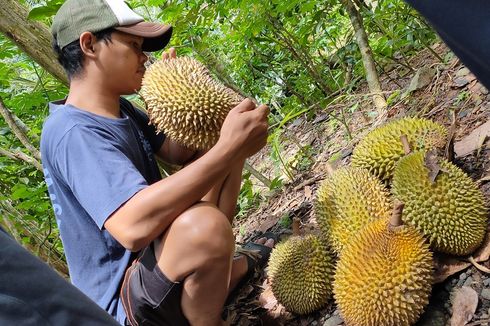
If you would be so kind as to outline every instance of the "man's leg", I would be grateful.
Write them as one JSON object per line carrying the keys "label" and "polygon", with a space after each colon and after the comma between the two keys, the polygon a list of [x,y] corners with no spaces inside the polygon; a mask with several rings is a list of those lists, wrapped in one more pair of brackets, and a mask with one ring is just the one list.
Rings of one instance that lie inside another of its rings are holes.
{"label": "man's leg", "polygon": [[[242,174],[244,163],[246,161],[241,161],[232,167],[229,174],[219,180],[203,199],[204,201],[208,201],[216,205],[227,217],[231,225],[236,212],[236,207],[241,185]],[[230,281],[229,292],[231,292],[245,275],[248,269],[247,260],[245,256],[241,255],[233,259]],[[272,247],[275,243],[270,239],[262,238],[257,241],[257,243]]]}
{"label": "man's leg", "polygon": [[158,267],[168,279],[174,282],[183,282],[182,305],[182,310],[185,316],[192,325],[205,325],[213,326],[222,324],[220,315],[228,293],[234,249],[234,240],[231,226],[227,218],[216,206],[204,202],[191,207],[176,219],[164,234],[161,240],[155,241],[155,251]]}

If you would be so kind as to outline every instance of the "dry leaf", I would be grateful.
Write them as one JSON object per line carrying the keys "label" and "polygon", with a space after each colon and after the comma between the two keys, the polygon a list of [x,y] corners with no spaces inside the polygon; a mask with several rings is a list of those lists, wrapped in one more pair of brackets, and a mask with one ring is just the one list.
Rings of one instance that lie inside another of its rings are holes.
{"label": "dry leaf", "polygon": [[490,137],[490,121],[487,122],[480,126],[474,130],[460,141],[454,144],[454,148],[457,158],[465,156],[471,153],[482,146],[482,140],[486,139],[486,137]]}
{"label": "dry leaf", "polygon": [[277,305],[277,300],[273,294],[270,286],[269,286],[260,294],[259,299],[260,304],[264,309],[271,310]]}
{"label": "dry leaf", "polygon": [[305,198],[307,199],[311,199],[312,193],[311,187],[309,186],[305,186],[304,188]]}
{"label": "dry leaf", "polygon": [[452,307],[453,312],[450,323],[451,326],[463,326],[467,324],[473,317],[477,307],[478,303],[478,295],[475,290],[469,287],[464,286],[457,290],[453,300]]}
{"label": "dry leaf", "polygon": [[435,151],[432,150],[427,152],[424,158],[424,166],[428,168],[429,172],[429,178],[432,183],[434,183],[437,176],[440,172],[441,171],[441,167],[439,165],[439,160]]}
{"label": "dry leaf", "polygon": [[490,227],[489,227],[486,234],[485,238],[482,244],[479,249],[475,252],[473,256],[476,262],[483,262],[487,261],[490,257]]}
{"label": "dry leaf", "polygon": [[438,283],[442,282],[447,278],[452,275],[461,271],[471,266],[471,263],[464,261],[459,260],[455,258],[447,256],[434,256],[435,269],[434,278],[434,283]]}

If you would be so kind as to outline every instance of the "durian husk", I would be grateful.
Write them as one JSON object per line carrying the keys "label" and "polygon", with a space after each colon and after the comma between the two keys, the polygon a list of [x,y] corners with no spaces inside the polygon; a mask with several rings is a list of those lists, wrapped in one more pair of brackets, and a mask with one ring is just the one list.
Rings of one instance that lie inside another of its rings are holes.
{"label": "durian husk", "polygon": [[406,135],[410,148],[414,151],[424,149],[428,150],[442,148],[446,145],[447,131],[442,125],[427,119],[417,118],[404,118],[390,122],[370,132],[359,143],[354,149],[351,162],[353,166],[365,168],[384,181],[388,181],[392,178],[395,165],[398,160],[405,155],[403,145],[400,140],[401,135]]}
{"label": "durian husk", "polygon": [[388,219],[379,219],[373,221],[360,231],[344,249],[338,261],[333,287],[334,297],[346,325],[381,326],[399,326],[412,325],[420,316],[428,302],[433,276],[433,265],[432,256],[428,245],[421,234],[411,226],[390,227]]}
{"label": "durian husk", "polygon": [[163,132],[166,136],[190,149],[199,150],[206,150],[212,147],[217,142],[223,122],[230,110],[242,101],[242,97],[213,78],[206,67],[198,61],[189,57],[182,57],[173,59],[161,60],[153,64],[146,70],[143,80],[140,94],[145,101],[150,121],[159,132]]}
{"label": "durian husk", "polygon": [[353,167],[344,167],[335,171],[321,183],[316,195],[315,207],[316,219],[319,225],[322,235],[337,254],[341,253],[342,249],[352,238],[357,232],[369,222],[378,218],[389,218],[391,210],[390,195],[388,191],[381,181],[364,169]]}
{"label": "durian husk", "polygon": [[298,314],[307,314],[323,307],[331,296],[334,264],[332,255],[320,238],[311,234],[306,236],[293,236],[284,242],[279,243],[272,251],[268,265],[268,276],[271,283],[272,292],[279,303],[283,304],[288,311]]}
{"label": "durian husk", "polygon": [[468,176],[462,170],[443,158],[439,158],[439,165],[441,169],[433,183],[429,177],[429,169],[424,162],[426,151],[419,151],[408,155],[400,160],[397,165],[392,182],[392,191],[394,196],[405,203],[403,222],[414,226],[428,238],[433,249],[445,253],[456,255],[463,255],[470,254],[481,245],[486,232],[488,216],[483,194],[472,179]]}

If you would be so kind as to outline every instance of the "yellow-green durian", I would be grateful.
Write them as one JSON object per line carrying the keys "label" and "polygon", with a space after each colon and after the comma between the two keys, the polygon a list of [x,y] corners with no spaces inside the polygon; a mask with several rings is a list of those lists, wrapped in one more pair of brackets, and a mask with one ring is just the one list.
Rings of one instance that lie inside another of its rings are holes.
{"label": "yellow-green durian", "polygon": [[378,219],[368,224],[363,230],[358,233],[344,249],[337,264],[333,287],[334,295],[337,305],[346,324],[352,326],[406,326],[411,325],[418,319],[424,308],[428,303],[432,280],[432,256],[423,237],[417,230],[410,226],[390,227],[388,219]]}
{"label": "yellow-green durian", "polygon": [[353,167],[346,167],[337,170],[329,177],[322,182],[317,192],[315,204],[316,218],[323,236],[332,248],[337,254],[341,253],[342,249],[362,227],[372,220],[378,218],[386,218],[390,216],[391,207],[390,204],[389,193],[379,179],[372,175],[365,169]]}
{"label": "yellow-green durian", "polygon": [[331,254],[323,242],[316,235],[308,235],[304,237],[296,236],[291,237],[284,242],[278,244],[272,251],[268,265],[268,275],[273,293],[276,298],[288,311],[299,314],[307,314],[323,307],[331,296],[334,264],[333,259]]}
{"label": "yellow-green durian", "polygon": [[400,137],[405,134],[412,150],[441,148],[446,144],[447,131],[443,126],[430,120],[418,118],[402,118],[391,122],[372,131],[363,139],[359,143],[354,149],[351,162],[353,166],[362,167],[367,169],[382,180],[390,180],[393,174],[395,164],[405,153]]}
{"label": "yellow-green durian", "polygon": [[157,130],[164,133],[171,139],[191,149],[209,149],[217,142],[223,122],[231,108],[239,104],[243,98],[211,77],[206,67],[198,61],[189,57],[181,57],[174,59],[160,60],[149,67],[144,76],[140,93],[146,104],[150,122],[156,126]]}
{"label": "yellow-green durian", "polygon": [[405,203],[405,208],[403,216],[403,221],[414,226],[428,238],[433,249],[445,253],[457,255],[464,255],[469,254],[479,247],[483,240],[486,231],[488,218],[483,195],[475,183],[460,169],[445,159],[440,158],[438,163],[441,169],[434,182],[429,179],[429,170],[425,164],[425,152],[419,151],[408,155],[400,160],[396,167],[393,179],[392,189],[393,195]]}

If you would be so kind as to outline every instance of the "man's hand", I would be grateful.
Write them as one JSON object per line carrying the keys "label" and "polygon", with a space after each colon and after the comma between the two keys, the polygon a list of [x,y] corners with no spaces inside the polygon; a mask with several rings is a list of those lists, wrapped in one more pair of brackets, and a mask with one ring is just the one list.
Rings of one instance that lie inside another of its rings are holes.
{"label": "man's hand", "polygon": [[176,52],[175,48],[171,47],[169,50],[162,53],[162,60],[175,59],[176,57]]}
{"label": "man's hand", "polygon": [[267,117],[269,113],[269,108],[265,105],[261,105],[256,108],[255,104],[249,99],[245,99],[237,106],[229,112],[222,126],[219,140],[217,145],[222,146],[226,146],[234,151],[240,158],[244,159],[254,154],[264,147],[267,141],[268,122]]}

